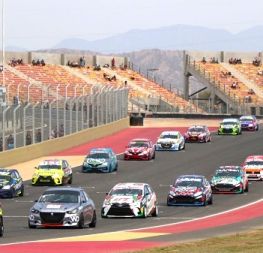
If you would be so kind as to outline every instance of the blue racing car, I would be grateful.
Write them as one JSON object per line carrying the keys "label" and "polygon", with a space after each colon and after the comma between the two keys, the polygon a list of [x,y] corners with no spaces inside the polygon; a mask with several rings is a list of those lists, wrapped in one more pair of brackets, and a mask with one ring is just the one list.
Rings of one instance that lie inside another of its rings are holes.
{"label": "blue racing car", "polygon": [[4,198],[5,197],[13,198],[14,197],[19,196],[23,196],[24,194],[24,186],[23,181],[19,173],[16,169],[0,169],[0,197]]}
{"label": "blue racing car", "polygon": [[117,171],[118,167],[118,162],[116,154],[115,154],[111,148],[95,148],[91,149],[89,154],[86,157],[83,163],[82,170],[82,172],[110,172]]}

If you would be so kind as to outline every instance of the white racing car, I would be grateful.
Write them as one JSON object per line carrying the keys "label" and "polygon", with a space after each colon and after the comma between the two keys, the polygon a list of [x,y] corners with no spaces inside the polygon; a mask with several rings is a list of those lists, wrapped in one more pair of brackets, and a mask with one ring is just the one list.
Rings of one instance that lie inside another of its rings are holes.
{"label": "white racing car", "polygon": [[166,131],[162,132],[158,139],[155,147],[156,149],[156,151],[174,151],[181,150],[185,149],[185,140],[183,135],[178,131]]}
{"label": "white racing car", "polygon": [[148,184],[144,183],[119,183],[112,188],[107,194],[102,206],[101,213],[102,218],[111,217],[142,217],[146,218],[148,216],[158,216],[158,211],[156,194]]}

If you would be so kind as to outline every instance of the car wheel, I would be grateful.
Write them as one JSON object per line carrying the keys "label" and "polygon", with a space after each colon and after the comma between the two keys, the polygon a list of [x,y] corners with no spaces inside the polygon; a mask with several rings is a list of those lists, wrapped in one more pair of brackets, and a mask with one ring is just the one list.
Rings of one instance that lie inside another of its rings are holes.
{"label": "car wheel", "polygon": [[213,195],[211,193],[211,196],[208,202],[209,205],[212,205],[213,203]]}
{"label": "car wheel", "polygon": [[118,169],[118,162],[115,167],[115,171],[119,170]]}
{"label": "car wheel", "polygon": [[142,216],[143,218],[147,218],[147,210],[146,205],[143,210],[143,215]]}
{"label": "car wheel", "polygon": [[114,170],[112,170],[112,166],[110,165],[108,169],[108,173],[110,173]]}
{"label": "car wheel", "polygon": [[36,225],[29,224],[31,223],[28,221],[28,228],[33,229],[37,228],[36,227]]}
{"label": "car wheel", "polygon": [[183,143],[182,151],[183,150],[185,150],[185,143]]}
{"label": "car wheel", "polygon": [[12,189],[10,193],[10,198],[14,198],[16,196],[15,189]]}
{"label": "car wheel", "polygon": [[24,197],[24,185],[22,185],[20,194],[18,195],[22,197],[23,195]]}
{"label": "car wheel", "polygon": [[157,217],[158,215],[158,207],[156,204],[155,207],[152,213],[153,218],[154,217]]}
{"label": "car wheel", "polygon": [[84,217],[82,213],[79,218],[78,227],[78,228],[83,229],[85,225],[84,222]]}
{"label": "car wheel", "polygon": [[247,192],[249,191],[249,185],[247,181],[246,187],[244,191]]}
{"label": "car wheel", "polygon": [[73,178],[73,176],[72,173],[68,182],[68,184],[72,184]]}
{"label": "car wheel", "polygon": [[94,209],[92,220],[90,224],[89,223],[89,227],[93,228],[96,227],[97,218],[96,217],[96,212]]}
{"label": "car wheel", "polygon": [[0,221],[0,237],[2,237],[4,233],[4,227],[3,223],[3,219],[1,216]]}
{"label": "car wheel", "polygon": [[152,159],[155,159],[155,153],[154,151]]}
{"label": "car wheel", "polygon": [[244,192],[244,185],[242,183],[240,186],[241,190],[240,188],[240,193],[243,194]]}
{"label": "car wheel", "polygon": [[202,205],[205,206],[207,205],[207,200],[205,195],[204,200]]}

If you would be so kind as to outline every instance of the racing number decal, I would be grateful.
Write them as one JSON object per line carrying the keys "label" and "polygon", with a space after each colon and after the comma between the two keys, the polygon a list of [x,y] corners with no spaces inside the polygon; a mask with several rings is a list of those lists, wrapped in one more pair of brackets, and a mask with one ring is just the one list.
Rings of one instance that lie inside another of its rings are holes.
{"label": "racing number decal", "polygon": [[72,222],[76,223],[74,222],[79,222],[79,216],[71,216],[71,217]]}

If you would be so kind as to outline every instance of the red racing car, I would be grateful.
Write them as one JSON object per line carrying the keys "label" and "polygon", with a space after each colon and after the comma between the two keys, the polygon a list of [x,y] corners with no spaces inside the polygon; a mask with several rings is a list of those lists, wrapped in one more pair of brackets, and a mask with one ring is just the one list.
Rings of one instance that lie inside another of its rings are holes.
{"label": "red racing car", "polygon": [[130,141],[124,153],[124,160],[132,160],[130,159],[139,160],[148,160],[155,159],[155,147],[150,139],[134,139]]}
{"label": "red racing car", "polygon": [[210,142],[211,140],[211,135],[209,130],[207,126],[190,126],[186,133],[184,134],[185,140],[185,142]]}

